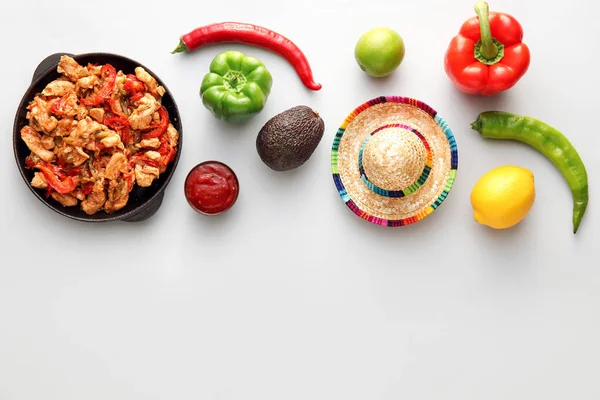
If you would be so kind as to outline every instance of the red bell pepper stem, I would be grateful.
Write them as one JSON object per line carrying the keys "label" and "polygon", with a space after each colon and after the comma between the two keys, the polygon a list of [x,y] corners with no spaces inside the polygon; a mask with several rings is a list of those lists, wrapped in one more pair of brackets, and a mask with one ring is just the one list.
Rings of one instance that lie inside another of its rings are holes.
{"label": "red bell pepper stem", "polygon": [[474,9],[479,18],[480,23],[481,43],[481,47],[480,52],[483,57],[489,60],[492,60],[496,58],[499,52],[498,47],[494,42],[491,33],[491,29],[489,19],[489,7],[487,2],[483,1],[478,1],[475,5]]}

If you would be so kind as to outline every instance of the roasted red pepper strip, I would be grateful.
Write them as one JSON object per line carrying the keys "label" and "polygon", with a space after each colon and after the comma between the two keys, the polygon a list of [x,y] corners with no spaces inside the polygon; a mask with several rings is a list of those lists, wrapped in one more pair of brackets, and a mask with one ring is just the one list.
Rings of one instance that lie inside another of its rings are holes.
{"label": "roasted red pepper strip", "polygon": [[138,92],[134,94],[130,97],[130,99],[133,103],[134,102],[138,101],[145,96],[144,95],[142,92]]}
{"label": "roasted red pepper strip", "polygon": [[459,90],[469,94],[491,95],[512,88],[528,69],[530,61],[530,53],[528,47],[522,42],[523,30],[518,21],[513,17],[505,13],[488,12],[487,2],[481,1],[475,5],[475,11],[479,15],[466,21],[462,26],[458,35],[452,39],[445,56],[445,68],[448,75]]}
{"label": "roasted red pepper strip", "polygon": [[65,179],[67,176],[63,169],[66,165],[66,161],[61,157],[59,157],[58,160],[58,165],[53,164],[49,163],[42,163],[35,166],[41,165],[48,169],[54,174],[61,180]]}
{"label": "roasted red pepper strip", "polygon": [[121,140],[125,145],[129,141],[130,135],[130,131],[129,127],[130,125],[128,119],[120,117],[112,117],[104,119],[104,125],[105,125],[120,133]]}
{"label": "roasted red pepper strip", "polygon": [[129,122],[128,119],[121,117],[111,117],[109,118],[105,118],[103,122],[104,124],[105,125],[115,130],[118,130],[129,126]]}
{"label": "roasted red pepper strip", "polygon": [[200,27],[181,37],[180,43],[172,53],[178,53],[188,51],[192,51],[202,46],[218,43],[234,42],[247,44],[270,50],[284,57],[295,69],[304,85],[309,89],[316,91],[320,90],[322,85],[314,81],[311,68],[306,57],[298,47],[290,40],[280,34],[263,27],[246,23],[232,22],[224,22]]}
{"label": "roasted red pepper strip", "polygon": [[65,95],[59,99],[57,99],[53,101],[49,111],[50,111],[51,114],[58,115],[64,115],[64,106],[66,101],[69,95]]}
{"label": "roasted red pepper strip", "polygon": [[94,182],[89,182],[84,185],[83,192],[86,195],[90,195],[88,194],[92,193],[94,185]]}
{"label": "roasted red pepper strip", "polygon": [[158,168],[159,166],[158,162],[155,161],[149,158],[145,155],[137,155],[132,158],[132,161],[130,165],[134,166],[137,161],[142,162],[143,162],[149,166]]}
{"label": "roasted red pepper strip", "polygon": [[75,184],[71,176],[68,176],[62,180],[58,178],[51,168],[50,169],[51,164],[39,164],[35,166],[42,172],[42,173],[48,184],[52,189],[61,194],[66,194],[72,192],[75,188]]}
{"label": "roasted red pepper strip", "polygon": [[31,169],[35,168],[36,164],[35,163],[31,158],[30,156],[27,156],[25,160],[25,164],[27,169]]}
{"label": "roasted red pepper strip", "polygon": [[122,118],[126,118],[128,117],[117,108],[116,100],[114,97],[110,97],[109,101],[110,111],[114,114]]}
{"label": "roasted red pepper strip", "polygon": [[139,80],[138,80],[136,76],[128,73],[126,82],[123,87],[124,90],[131,94],[133,94],[137,92],[143,92],[146,90],[144,84]]}
{"label": "roasted red pepper strip", "polygon": [[153,130],[147,133],[142,135],[142,139],[149,139],[159,137],[165,133],[169,125],[169,117],[167,111],[163,105],[158,111],[160,118],[159,123],[155,126]]}
{"label": "roasted red pepper strip", "polygon": [[89,106],[96,106],[103,103],[113,92],[116,80],[116,71],[114,67],[109,64],[102,65],[101,74],[104,78],[104,82],[102,86],[94,96],[87,98],[82,98],[80,101],[82,105]]}

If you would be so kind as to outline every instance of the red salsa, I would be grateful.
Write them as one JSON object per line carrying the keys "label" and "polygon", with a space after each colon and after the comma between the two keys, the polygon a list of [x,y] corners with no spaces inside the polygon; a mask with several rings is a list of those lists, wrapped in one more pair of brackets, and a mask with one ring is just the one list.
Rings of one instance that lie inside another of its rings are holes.
{"label": "red salsa", "polygon": [[218,214],[227,210],[234,204],[237,199],[239,191],[239,184],[235,173],[226,165],[217,161],[206,161],[194,167],[189,173],[184,184],[185,196],[190,206],[200,213],[212,215]]}

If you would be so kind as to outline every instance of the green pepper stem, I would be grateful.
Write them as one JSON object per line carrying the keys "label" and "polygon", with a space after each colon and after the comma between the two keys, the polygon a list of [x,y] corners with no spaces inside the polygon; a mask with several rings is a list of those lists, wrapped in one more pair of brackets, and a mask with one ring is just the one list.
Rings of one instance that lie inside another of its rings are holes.
{"label": "green pepper stem", "polygon": [[180,53],[189,51],[188,47],[182,39],[180,39],[180,41],[178,45],[171,53],[172,54]]}
{"label": "green pepper stem", "polygon": [[487,2],[483,1],[478,1],[475,5],[474,9],[479,18],[480,25],[481,41],[482,43],[480,51],[481,56],[489,60],[493,60],[498,56],[499,50],[491,35],[491,29],[489,19],[489,8]]}

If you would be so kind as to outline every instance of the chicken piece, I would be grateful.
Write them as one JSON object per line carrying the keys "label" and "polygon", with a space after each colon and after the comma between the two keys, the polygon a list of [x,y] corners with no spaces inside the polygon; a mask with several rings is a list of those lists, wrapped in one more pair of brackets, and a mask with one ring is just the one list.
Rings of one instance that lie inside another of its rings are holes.
{"label": "chicken piece", "polygon": [[24,126],[21,131],[21,137],[31,152],[38,156],[41,160],[48,162],[52,161],[54,157],[54,153],[44,148],[41,142],[41,137],[39,133],[35,131],[29,126]]}
{"label": "chicken piece", "polygon": [[121,92],[123,91],[123,87],[127,80],[126,76],[122,71],[118,71],[117,75],[116,76],[114,92]]}
{"label": "chicken piece", "polygon": [[94,75],[89,75],[91,76],[86,76],[78,79],[76,84],[75,89],[78,93],[81,89],[87,90],[92,88],[98,84],[99,80],[98,76]]}
{"label": "chicken piece", "polygon": [[128,111],[124,108],[121,102],[121,97],[119,93],[115,92],[112,97],[114,99],[114,103],[110,106],[112,110],[113,106],[117,114],[122,115],[127,115]]}
{"label": "chicken piece", "polygon": [[135,167],[135,176],[137,185],[141,187],[150,187],[154,179],[158,178],[159,174],[159,168],[153,167],[146,165],[142,166],[138,164]]}
{"label": "chicken piece", "polygon": [[110,181],[108,189],[108,199],[104,206],[105,211],[109,213],[116,211],[122,208],[127,204],[129,196],[128,186],[127,182],[122,179],[118,180],[114,180]]}
{"label": "chicken piece", "polygon": [[55,144],[54,137],[48,135],[45,135],[41,136],[41,143],[43,147],[47,150],[52,150],[55,146]]}
{"label": "chicken piece", "polygon": [[146,151],[145,154],[146,157],[150,159],[155,161],[159,161],[161,157],[161,154],[155,151]]}
{"label": "chicken piece", "polygon": [[56,98],[48,102],[48,108],[49,112],[56,115],[60,118],[63,117],[72,118],[76,116],[79,118],[84,118],[87,114],[87,110],[85,107],[81,107],[78,102],[78,96],[73,92],[60,98]]}
{"label": "chicken piece", "polygon": [[54,136],[56,137],[60,137],[69,136],[72,131],[77,127],[77,121],[76,121],[72,118],[61,118],[63,119],[59,120],[56,128],[53,132]]}
{"label": "chicken piece", "polygon": [[76,106],[74,109],[77,119],[80,120],[87,118],[89,115],[89,111],[87,107],[83,106]]}
{"label": "chicken piece", "polygon": [[61,97],[71,93],[75,90],[75,85],[71,82],[64,80],[55,80],[47,85],[42,92],[42,95],[49,97],[50,96],[57,96]]}
{"label": "chicken piece", "polygon": [[160,139],[158,138],[153,138],[149,139],[144,139],[142,140],[137,144],[134,146],[139,149],[146,148],[157,149],[161,146]]}
{"label": "chicken piece", "polygon": [[34,172],[34,178],[32,179],[31,184],[34,188],[42,189],[46,189],[48,186],[47,182],[45,178],[42,173],[38,172]]}
{"label": "chicken piece", "polygon": [[162,97],[166,93],[164,87],[158,85],[156,79],[149,74],[145,69],[141,67],[137,67],[135,70],[135,74],[137,79],[144,83],[152,94],[157,94]]}
{"label": "chicken piece", "polygon": [[102,139],[101,141],[102,145],[106,148],[111,148],[115,147],[124,148],[124,146],[119,135],[114,132],[113,131],[113,135],[108,136]]}
{"label": "chicken piece", "polygon": [[151,94],[146,93],[138,102],[138,106],[131,114],[128,119],[130,123],[131,129],[136,130],[145,129],[149,127],[152,121],[153,115],[161,106]]}
{"label": "chicken piece", "polygon": [[71,192],[71,195],[75,196],[78,200],[82,201],[85,200],[86,196],[82,190],[78,188]]}
{"label": "chicken piece", "polygon": [[58,151],[58,154],[62,155],[62,157],[66,163],[71,164],[76,167],[80,166],[84,163],[89,159],[89,155],[82,150],[80,146],[73,146],[67,145],[62,149]]}
{"label": "chicken piece", "polygon": [[168,143],[171,147],[176,148],[178,143],[179,138],[179,134],[178,132],[172,124],[169,124],[167,131],[167,135]]}
{"label": "chicken piece", "polygon": [[63,206],[68,207],[72,207],[77,205],[78,203],[78,199],[74,196],[70,194],[61,194],[57,192],[52,192],[51,197],[55,200],[62,204]]}
{"label": "chicken piece", "polygon": [[76,82],[78,79],[89,75],[88,70],[80,65],[72,58],[63,54],[57,68],[58,72],[64,75],[68,78],[73,82]]}
{"label": "chicken piece", "polygon": [[103,207],[106,201],[106,194],[104,188],[104,179],[102,178],[97,180],[94,184],[92,191],[85,200],[81,201],[81,207],[84,212],[89,215],[95,214],[97,212]]}
{"label": "chicken piece", "polygon": [[104,109],[100,108],[93,108],[89,110],[89,115],[95,120],[101,123],[103,122],[105,112]]}
{"label": "chicken piece", "polygon": [[106,166],[105,175],[106,179],[115,180],[120,176],[121,172],[125,172],[128,166],[128,161],[123,153],[118,152],[113,154],[110,160]]}
{"label": "chicken piece", "polygon": [[72,130],[69,136],[70,141],[74,145],[87,148],[87,144],[91,141],[93,142],[103,131],[107,129],[104,125],[102,125],[88,117],[86,117],[77,123],[76,129]]}
{"label": "chicken piece", "polygon": [[36,130],[41,131],[45,133],[50,133],[57,127],[58,121],[54,116],[50,116],[49,112],[48,103],[40,98],[39,96],[36,96],[30,106],[30,110],[27,114],[27,118],[32,121]]}
{"label": "chicken piece", "polygon": [[102,69],[102,65],[94,65],[90,63],[88,63],[87,68],[87,75],[94,75],[100,77],[101,77],[102,73],[101,74]]}

